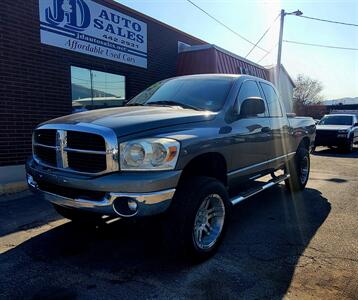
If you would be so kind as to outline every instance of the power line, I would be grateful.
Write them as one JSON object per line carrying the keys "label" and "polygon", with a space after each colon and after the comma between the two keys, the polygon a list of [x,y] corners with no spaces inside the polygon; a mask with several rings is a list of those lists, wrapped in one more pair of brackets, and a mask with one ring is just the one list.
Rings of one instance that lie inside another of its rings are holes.
{"label": "power line", "polygon": [[[256,43],[247,54],[245,57],[246,59],[250,54],[257,46],[260,42],[262,40],[272,27],[280,16],[282,14],[278,14],[277,16],[272,23],[266,30]],[[266,56],[268,53],[270,52],[266,53]]]}
{"label": "power line", "polygon": [[259,46],[255,45],[256,44],[252,42],[240,34],[229,27],[212,15],[190,0],[185,0],[188,2],[192,5],[194,6],[212,19],[214,20],[222,26],[234,34],[252,45],[253,45],[258,48],[267,53],[269,52],[265,49]]}
{"label": "power line", "polygon": [[347,23],[343,22],[330,20],[317,18],[313,17],[306,16],[304,15],[300,15],[302,16],[297,16],[299,17],[313,20],[326,22],[331,23],[343,25],[352,26],[358,27],[358,24],[351,23]]}
{"label": "power line", "polygon": [[277,43],[268,51],[269,52],[265,54],[260,60],[256,62],[258,64],[265,58],[277,47],[278,43]]}
{"label": "power line", "polygon": [[316,44],[310,43],[306,43],[294,41],[284,40],[284,42],[289,43],[303,45],[319,47],[330,48],[336,49],[349,50],[357,51],[358,49],[358,48],[341,47],[329,45]]}

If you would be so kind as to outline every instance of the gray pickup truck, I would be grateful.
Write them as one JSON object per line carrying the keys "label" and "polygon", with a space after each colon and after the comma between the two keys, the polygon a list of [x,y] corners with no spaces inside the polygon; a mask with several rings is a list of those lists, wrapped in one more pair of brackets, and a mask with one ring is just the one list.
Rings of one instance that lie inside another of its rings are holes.
{"label": "gray pickup truck", "polygon": [[161,81],[151,86],[128,102],[125,107],[104,109],[78,113],[49,121],[37,127],[33,135],[33,156],[27,163],[27,180],[30,188],[43,194],[61,215],[74,221],[88,224],[112,217],[129,218],[158,215],[162,215],[164,236],[171,248],[197,259],[205,259],[214,253],[222,239],[232,207],[242,201],[272,186],[284,181],[292,192],[304,189],[309,177],[310,161],[309,151],[314,142],[315,124],[313,119],[294,116],[286,113],[275,88],[270,82],[247,75],[210,74],[178,77]]}

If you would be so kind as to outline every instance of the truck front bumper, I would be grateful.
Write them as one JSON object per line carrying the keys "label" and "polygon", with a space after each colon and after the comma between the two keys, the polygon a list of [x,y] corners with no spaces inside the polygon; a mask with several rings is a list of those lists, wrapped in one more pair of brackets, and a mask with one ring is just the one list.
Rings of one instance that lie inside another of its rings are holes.
{"label": "truck front bumper", "polygon": [[181,171],[146,172],[121,172],[108,174],[97,177],[88,177],[43,167],[32,160],[29,160],[26,165],[27,175],[27,182],[31,190],[43,194],[44,198],[54,204],[75,209],[83,210],[104,215],[127,217],[144,216],[156,215],[165,212],[168,208],[174,195],[181,173]]}
{"label": "truck front bumper", "polygon": [[347,146],[349,145],[350,141],[348,137],[343,137],[337,138],[339,137],[329,139],[325,138],[317,138],[316,136],[315,145],[316,146],[336,146],[340,147]]}

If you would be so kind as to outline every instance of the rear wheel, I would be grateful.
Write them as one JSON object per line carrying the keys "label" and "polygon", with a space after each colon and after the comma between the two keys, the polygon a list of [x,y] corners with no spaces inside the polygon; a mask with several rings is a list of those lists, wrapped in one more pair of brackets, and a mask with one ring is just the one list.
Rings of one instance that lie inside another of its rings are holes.
{"label": "rear wheel", "polygon": [[187,180],[180,185],[173,200],[173,202],[166,217],[164,228],[165,239],[169,247],[170,253],[183,256],[184,255],[196,261],[201,261],[206,259],[215,253],[223,238],[230,209],[229,198],[225,187],[222,183],[215,179],[206,177],[194,177]]}
{"label": "rear wheel", "polygon": [[310,169],[310,159],[309,152],[306,148],[300,147],[297,151],[294,158],[290,161],[288,165],[288,169],[290,176],[285,182],[288,189],[292,191],[298,191],[304,189],[308,181]]}

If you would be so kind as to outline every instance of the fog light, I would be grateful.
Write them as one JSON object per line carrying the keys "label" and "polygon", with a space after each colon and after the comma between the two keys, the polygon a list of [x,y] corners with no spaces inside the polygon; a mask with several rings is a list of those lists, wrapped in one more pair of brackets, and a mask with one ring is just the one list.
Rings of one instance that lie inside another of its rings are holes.
{"label": "fog light", "polygon": [[131,217],[137,214],[138,210],[138,204],[135,199],[128,197],[119,197],[114,200],[113,204],[113,208],[114,210],[119,216],[124,217]]}

